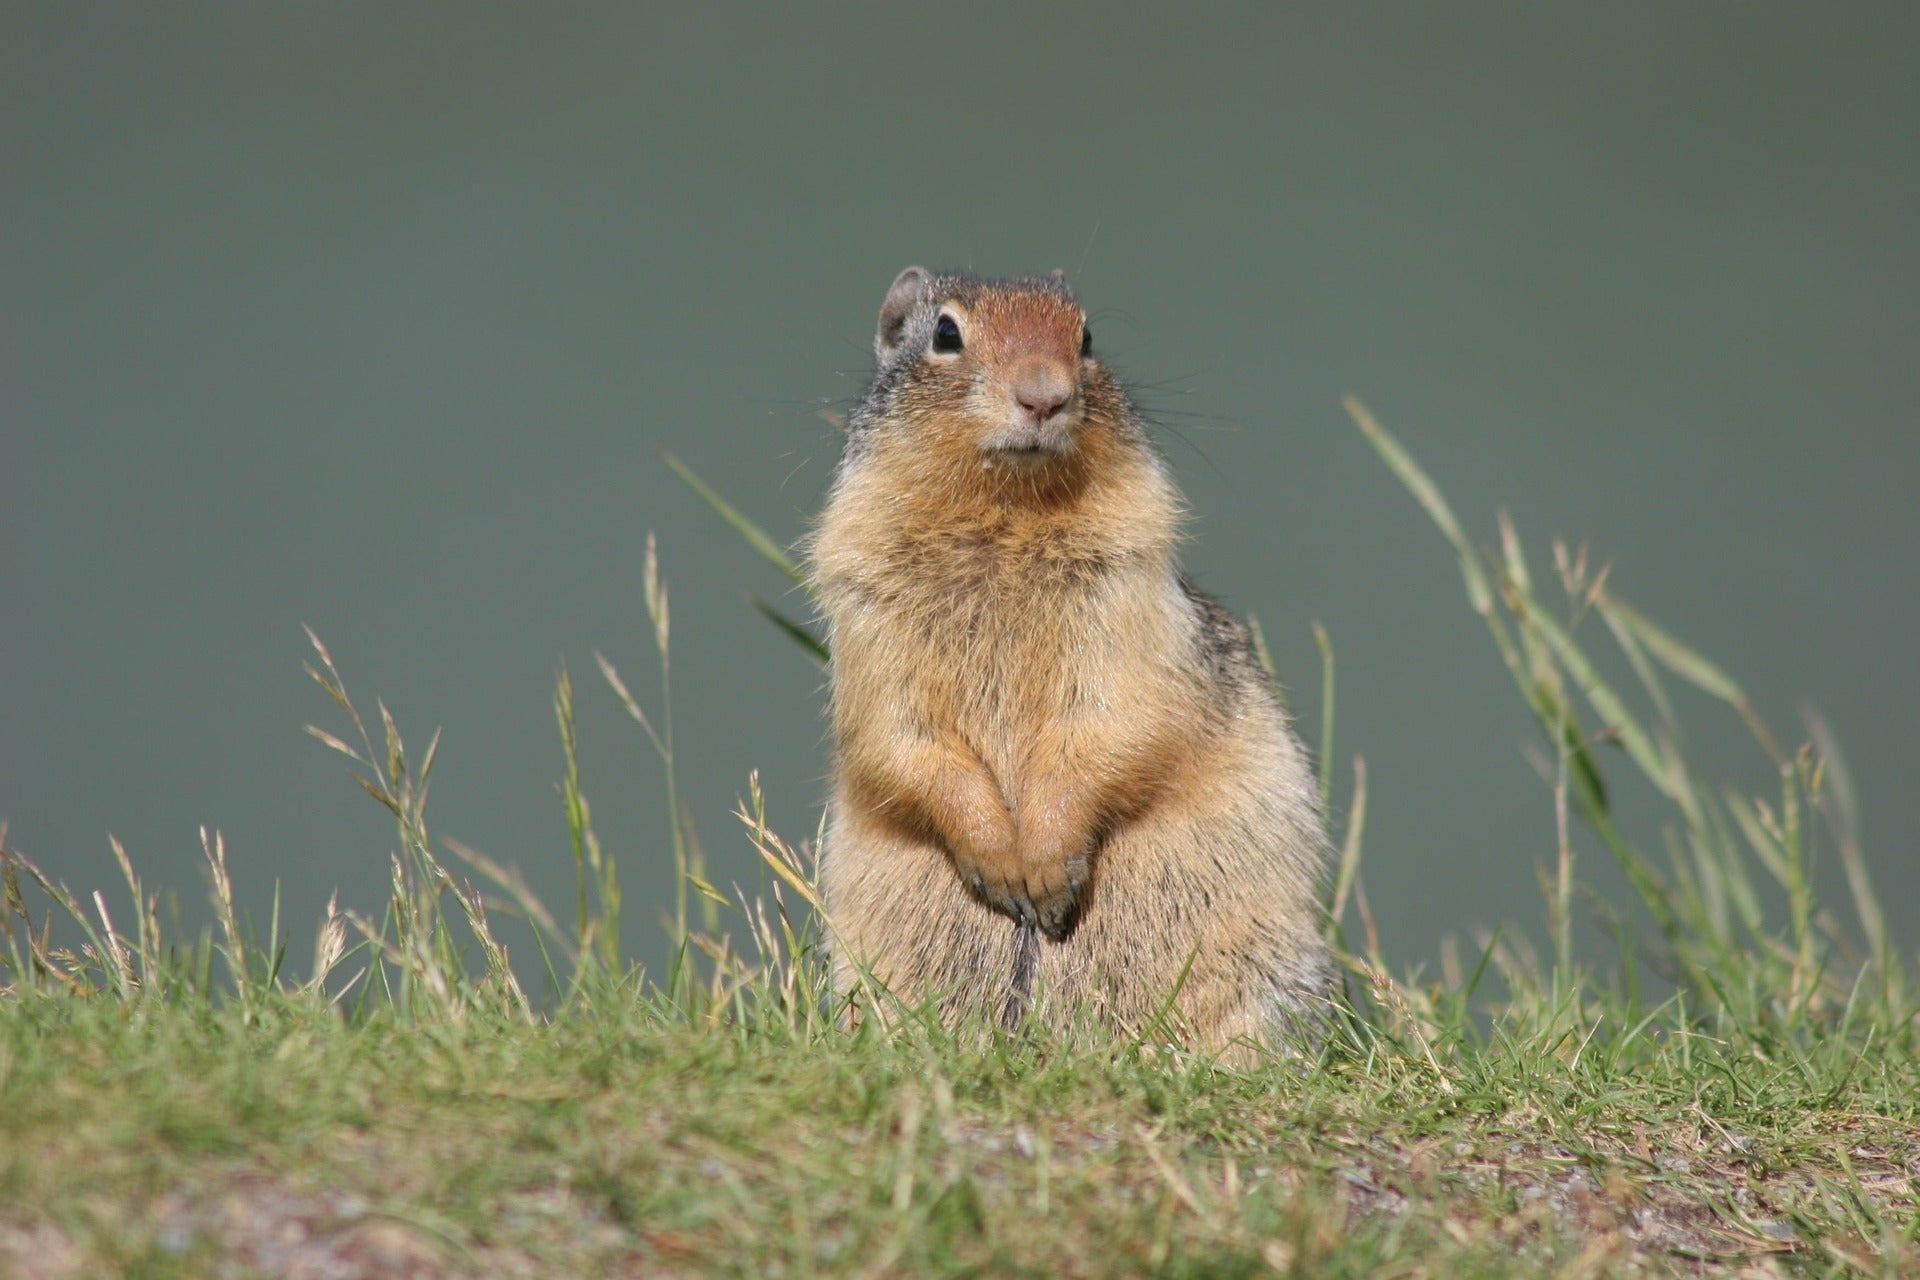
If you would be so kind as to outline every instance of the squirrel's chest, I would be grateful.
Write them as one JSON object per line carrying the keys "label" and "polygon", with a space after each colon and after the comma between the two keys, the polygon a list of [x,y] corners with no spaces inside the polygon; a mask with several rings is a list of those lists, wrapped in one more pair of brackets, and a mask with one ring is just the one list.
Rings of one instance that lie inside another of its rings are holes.
{"label": "squirrel's chest", "polygon": [[876,676],[912,704],[919,719],[955,724],[969,738],[995,738],[1075,715],[1101,715],[1165,672],[1185,666],[1192,627],[1170,567],[1137,558],[1087,554],[1068,547],[1042,548],[1039,554],[1008,555],[1005,548],[958,542],[915,548],[907,566],[896,563],[882,578],[827,593],[828,612],[834,623],[836,678],[863,682]]}
{"label": "squirrel's chest", "polygon": [[886,633],[890,643],[933,652],[953,662],[1057,661],[1074,652],[1085,629],[1155,602],[1143,599],[1147,568],[1138,559],[1113,555],[1064,536],[1013,538],[984,531],[900,539],[875,551],[861,573],[849,577],[840,593],[846,607]]}

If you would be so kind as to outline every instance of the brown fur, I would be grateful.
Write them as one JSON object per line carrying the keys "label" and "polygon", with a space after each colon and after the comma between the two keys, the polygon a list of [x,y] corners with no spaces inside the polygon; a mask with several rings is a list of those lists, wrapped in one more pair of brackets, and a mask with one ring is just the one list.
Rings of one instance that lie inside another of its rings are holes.
{"label": "brown fur", "polygon": [[[1084,1009],[1120,1028],[1141,1031],[1170,997],[1189,1039],[1207,1049],[1285,1029],[1326,987],[1318,892],[1326,858],[1311,770],[1236,622],[1182,579],[1175,559],[1182,500],[1117,381],[1082,348],[1084,315],[1059,278],[987,282],[908,270],[888,296],[877,343],[882,369],[852,422],[848,450],[809,550],[834,653],[832,716],[838,755],[822,871],[842,990],[864,966],[905,1000],[935,997],[945,1011],[1021,1009],[1029,975],[1045,1017]],[[935,350],[932,328],[943,312],[963,329],[959,353]],[[1070,388],[1072,397],[1047,420],[1018,404]]]}

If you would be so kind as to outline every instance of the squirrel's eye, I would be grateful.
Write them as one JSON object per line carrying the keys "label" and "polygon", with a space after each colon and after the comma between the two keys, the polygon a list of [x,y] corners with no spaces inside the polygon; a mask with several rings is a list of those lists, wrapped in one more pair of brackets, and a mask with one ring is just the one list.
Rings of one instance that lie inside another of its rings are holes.
{"label": "squirrel's eye", "polygon": [[1080,354],[1083,359],[1091,355],[1093,343],[1090,326],[1083,326],[1083,333]]}
{"label": "squirrel's eye", "polygon": [[935,327],[932,347],[935,351],[951,353],[960,351],[964,345],[958,324],[952,316],[943,313],[939,317]]}

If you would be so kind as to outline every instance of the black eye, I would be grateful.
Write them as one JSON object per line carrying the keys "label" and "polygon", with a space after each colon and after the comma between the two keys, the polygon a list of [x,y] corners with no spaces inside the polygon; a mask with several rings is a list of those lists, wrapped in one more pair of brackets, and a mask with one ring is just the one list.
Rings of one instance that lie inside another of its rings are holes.
{"label": "black eye", "polygon": [[1080,352],[1081,357],[1085,358],[1091,355],[1093,342],[1090,326],[1083,326],[1083,334]]}
{"label": "black eye", "polygon": [[962,350],[963,342],[959,326],[953,317],[944,313],[939,316],[935,328],[932,349],[941,352],[957,352]]}

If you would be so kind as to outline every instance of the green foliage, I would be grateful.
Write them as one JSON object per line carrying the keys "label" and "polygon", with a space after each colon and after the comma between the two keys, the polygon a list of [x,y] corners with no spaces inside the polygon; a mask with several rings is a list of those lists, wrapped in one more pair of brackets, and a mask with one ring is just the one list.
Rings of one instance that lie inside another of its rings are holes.
{"label": "green foliage", "polygon": [[[1665,944],[1653,960],[1698,1008],[1735,1003],[1743,1016],[1790,1027],[1867,1007],[1889,1027],[1912,1020],[1903,965],[1894,953],[1866,866],[1844,767],[1823,731],[1794,753],[1785,753],[1739,686],[1710,662],[1640,614],[1611,590],[1609,567],[1594,570],[1585,547],[1552,546],[1553,565],[1566,599],[1568,618],[1562,623],[1535,593],[1521,538],[1503,514],[1497,554],[1470,543],[1440,491],[1402,446],[1356,401],[1347,401],[1353,419],[1447,537],[1459,558],[1470,604],[1485,619],[1496,649],[1548,741],[1547,768],[1560,830],[1560,858],[1551,893],[1550,924],[1555,943],[1554,990],[1563,996],[1578,981],[1572,962],[1573,849],[1566,819],[1570,803],[1624,870]],[[1775,774],[1773,798],[1710,782],[1690,757],[1662,669],[1728,707],[1743,721]],[[1616,747],[1671,812],[1665,869],[1617,826],[1599,756],[1603,747]],[[1846,870],[1858,932],[1815,905],[1812,868],[1822,831]],[[1596,617],[1636,679],[1649,708],[1640,712],[1603,676],[1601,664],[1579,642],[1577,630]],[[1768,881],[1785,902],[1786,920],[1776,920],[1765,891]],[[1589,733],[1575,694],[1601,727]]]}
{"label": "green foliage", "polygon": [[[1327,919],[1349,982],[1318,1052],[1229,1067],[1143,1035],[1117,1041],[1057,1027],[949,1027],[867,983],[858,995],[889,1015],[848,1028],[829,990],[813,840],[790,843],[768,826],[757,776],[735,816],[769,875],[760,895],[714,886],[675,778],[668,596],[650,540],[643,579],[659,669],[658,711],[649,711],[606,657],[597,667],[662,761],[677,894],[665,916],[673,960],[656,978],[624,960],[617,858],[595,830],[574,731],[574,685],[563,666],[555,690],[566,842],[577,874],[572,918],[562,923],[508,866],[430,835],[425,812],[438,736],[416,758],[382,703],[373,733],[317,636],[310,671],[348,732],[310,729],[396,822],[390,884],[376,918],[329,904],[304,978],[290,972],[277,904],[262,939],[237,917],[224,839],[205,834],[216,927],[193,941],[163,936],[158,901],[115,845],[131,902],[121,924],[103,892],[82,899],[0,840],[0,1275],[463,1274],[1603,1275],[1629,1271],[1899,1276],[1919,1269],[1920,1059],[1910,981],[1870,885],[1844,766],[1823,724],[1784,752],[1734,680],[1622,601],[1580,548],[1551,547],[1563,610],[1541,600],[1518,534],[1502,519],[1495,548],[1477,546],[1405,448],[1353,403],[1354,420],[1453,545],[1468,593],[1546,743],[1539,759],[1560,842],[1545,887],[1547,958],[1516,928],[1443,953],[1437,977],[1393,976],[1366,906],[1364,759],[1354,759]],[[1758,789],[1710,781],[1687,751],[1669,681],[1692,687],[1748,725],[1767,775]],[[1617,964],[1582,963],[1573,943],[1580,839],[1618,859],[1640,901],[1624,911],[1592,901],[1622,941]],[[535,1000],[491,923],[503,911],[532,925],[546,1000]],[[1664,861],[1616,816],[1627,787],[1664,805]],[[676,460],[668,460],[749,543],[798,582],[790,557]],[[1316,627],[1323,657],[1322,793],[1333,806],[1333,646]],[[1851,926],[1818,900],[1811,869],[1824,851],[1845,870]],[[791,638],[827,661],[806,629],[755,602]],[[1672,993],[1648,1004],[1636,978],[1650,964]],[[1645,951],[1622,922],[1637,909],[1655,925]]]}

